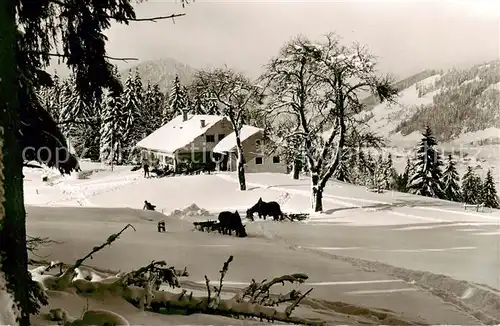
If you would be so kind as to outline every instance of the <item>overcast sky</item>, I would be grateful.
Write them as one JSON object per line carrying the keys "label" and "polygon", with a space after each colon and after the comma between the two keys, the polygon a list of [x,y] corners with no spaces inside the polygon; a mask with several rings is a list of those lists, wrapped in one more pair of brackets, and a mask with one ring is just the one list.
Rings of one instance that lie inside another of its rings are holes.
{"label": "overcast sky", "polygon": [[134,57],[144,60],[170,57],[197,68],[226,64],[256,77],[270,57],[274,56],[285,41],[300,33],[316,40],[329,31],[337,32],[347,43],[357,41],[368,46],[372,53],[379,57],[380,69],[401,77],[429,68],[447,68],[453,65],[465,65],[500,58],[500,0],[483,0],[383,1],[306,1],[280,1],[276,0],[260,1],[221,1],[197,0],[185,8],[171,0],[146,2],[136,6],[137,17],[146,17],[185,12],[186,16],[176,19],[175,24],[170,20],[153,23],[147,22],[135,22],[128,26],[115,25],[109,32],[108,55]]}

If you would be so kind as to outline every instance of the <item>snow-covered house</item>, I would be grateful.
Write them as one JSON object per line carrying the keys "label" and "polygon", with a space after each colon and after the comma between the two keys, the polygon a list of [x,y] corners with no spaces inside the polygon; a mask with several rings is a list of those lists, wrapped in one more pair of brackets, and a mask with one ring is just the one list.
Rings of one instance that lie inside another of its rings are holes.
{"label": "snow-covered house", "polygon": [[[167,164],[172,163],[175,167],[178,162],[186,160],[196,163],[208,163],[212,162],[216,164],[216,169],[224,171],[228,170],[232,171],[236,170],[236,158],[235,137],[231,123],[226,117],[214,115],[193,115],[184,112],[137,143],[136,147],[143,150],[151,156],[159,160],[160,164]],[[263,130],[255,127],[245,125],[242,130],[241,138],[247,163],[246,168],[248,172],[286,172],[286,167],[278,157],[266,158],[263,154],[258,152],[259,143],[263,137]]]}
{"label": "snow-covered house", "polygon": [[[188,160],[197,163],[219,162],[223,165],[221,154],[214,154],[212,150],[219,141],[232,132],[232,128],[231,124],[225,117],[213,115],[192,115],[184,112],[137,143],[136,147],[144,150],[152,156],[159,160],[161,165],[171,163],[175,166],[180,161]],[[225,169],[219,166],[218,169]]]}
{"label": "snow-covered house", "polygon": [[[246,163],[245,166],[245,172],[260,172],[287,173],[287,167],[285,162],[277,155],[270,157],[266,154],[264,149],[267,141],[268,142],[272,141],[264,137],[264,131],[263,129],[247,125],[244,125],[240,132],[240,140],[242,145]],[[237,157],[236,136],[234,132],[232,132],[218,143],[213,149],[213,152],[224,155],[224,157],[228,162],[228,170],[233,171],[237,171]]]}

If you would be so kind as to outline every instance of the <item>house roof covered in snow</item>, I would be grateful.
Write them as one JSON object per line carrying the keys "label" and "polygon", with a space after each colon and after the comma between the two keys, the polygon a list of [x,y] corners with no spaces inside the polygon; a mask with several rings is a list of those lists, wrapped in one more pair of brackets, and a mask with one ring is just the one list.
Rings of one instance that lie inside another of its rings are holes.
{"label": "house roof covered in snow", "polygon": [[176,117],[166,124],[137,143],[137,147],[158,151],[169,154],[173,154],[178,150],[188,145],[198,137],[204,134],[213,126],[224,119],[226,117],[214,115],[192,115],[188,114],[186,121],[183,121],[183,115],[181,114]]}
{"label": "house roof covered in snow", "polygon": [[[233,132],[224,138],[214,147],[213,152],[217,153],[221,153],[232,152],[236,150],[236,136],[234,132]],[[243,125],[240,131],[240,141],[242,142],[259,132],[263,132],[263,129],[252,126],[247,125]]]}

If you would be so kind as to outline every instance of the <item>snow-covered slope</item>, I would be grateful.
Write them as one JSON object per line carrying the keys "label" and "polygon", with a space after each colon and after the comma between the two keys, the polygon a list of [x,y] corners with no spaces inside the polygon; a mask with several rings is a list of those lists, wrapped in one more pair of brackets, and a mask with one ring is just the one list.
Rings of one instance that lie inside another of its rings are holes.
{"label": "snow-covered slope", "polygon": [[431,127],[440,141],[457,141],[461,143],[498,143],[500,139],[500,61],[495,61],[487,64],[475,66],[468,69],[454,69],[446,72],[438,71],[427,71],[411,77],[399,83],[400,93],[396,104],[384,103],[375,103],[373,99],[368,101],[372,108],[361,113],[359,117],[368,122],[374,132],[389,139],[396,146],[414,145],[420,138],[420,133],[427,124]]}

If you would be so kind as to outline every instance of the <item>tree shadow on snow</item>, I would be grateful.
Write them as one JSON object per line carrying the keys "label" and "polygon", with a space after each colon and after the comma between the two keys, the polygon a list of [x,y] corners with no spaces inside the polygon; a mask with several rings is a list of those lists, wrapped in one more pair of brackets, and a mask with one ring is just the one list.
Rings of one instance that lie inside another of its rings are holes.
{"label": "tree shadow on snow", "polygon": [[285,187],[297,187],[295,188],[301,187],[305,188],[309,188],[312,186],[309,184],[282,184],[278,185],[273,185],[266,187],[268,188]]}
{"label": "tree shadow on snow", "polygon": [[363,209],[389,210],[396,208],[421,206],[422,207],[440,207],[449,206],[451,203],[444,201],[438,201],[420,200],[416,200],[398,200],[397,202],[389,204],[385,204],[383,203],[364,206],[360,207]]}
{"label": "tree shadow on snow", "polygon": [[[353,210],[361,208],[359,207],[340,207],[342,208],[337,208],[331,209],[324,211],[324,214],[332,214],[339,211],[349,210]],[[363,208],[365,207],[360,207]]]}
{"label": "tree shadow on snow", "polygon": [[399,202],[389,204],[381,203],[369,205],[350,207],[346,207],[330,209],[323,212],[326,214],[332,214],[339,211],[361,209],[365,210],[367,209],[371,209],[379,211],[390,210],[396,208],[404,207],[425,206],[439,206],[435,204],[437,203],[433,203],[426,201],[418,201],[412,200],[404,201],[397,201]]}

